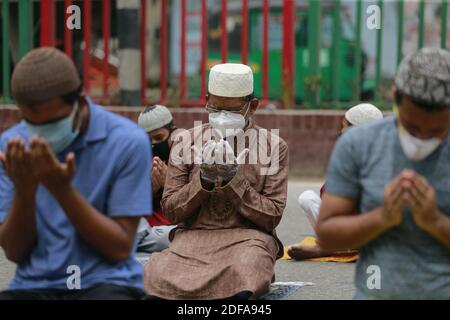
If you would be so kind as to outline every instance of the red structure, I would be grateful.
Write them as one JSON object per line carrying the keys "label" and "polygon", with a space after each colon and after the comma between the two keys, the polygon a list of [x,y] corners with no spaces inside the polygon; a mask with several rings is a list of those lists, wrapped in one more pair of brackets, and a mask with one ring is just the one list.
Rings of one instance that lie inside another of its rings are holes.
{"label": "red structure", "polygon": [[[204,106],[207,86],[208,48],[208,0],[200,0],[200,12],[189,12],[186,0],[180,0],[181,7],[180,32],[180,45],[179,104],[184,107],[195,106]],[[91,70],[92,66],[91,38],[92,32],[92,0],[83,0],[82,8],[83,60],[82,64],[84,85],[87,92],[91,90],[92,77],[100,73],[101,89],[101,97],[102,101],[108,101],[110,95],[112,76],[110,61],[111,15],[113,9],[109,0],[102,0],[101,22],[102,26],[103,50],[104,54],[98,71]],[[282,64],[283,82],[283,88],[287,89],[283,100],[286,105],[293,103],[294,91],[294,64],[295,36],[294,32],[295,18],[295,0],[284,0],[283,5],[283,60]],[[169,79],[169,21],[168,2],[164,0],[161,4],[160,53],[160,77],[159,86],[160,92],[158,100],[149,102],[166,104]],[[270,0],[262,0],[262,97],[263,104],[268,102],[269,90],[269,64]],[[56,42],[56,27],[55,0],[42,0],[40,3],[41,25],[40,42],[41,46],[54,46]],[[147,0],[141,0],[140,26],[141,84],[141,98],[142,104],[147,104],[147,53],[146,47],[147,39]],[[195,46],[200,47],[200,63],[199,67],[200,89],[200,96],[190,99],[187,90],[187,48]],[[240,47],[242,63],[248,64],[249,42],[249,0],[242,0],[242,17]],[[220,25],[220,54],[222,62],[228,61],[229,45],[229,39],[227,27],[228,13],[228,0],[221,0]],[[200,42],[188,42],[187,36],[188,32],[187,25],[190,16],[200,16],[200,30],[201,38]],[[68,56],[73,56],[73,32],[64,24],[64,50]],[[67,9],[73,4],[73,0],[64,0],[64,13],[67,20],[73,12]]]}
{"label": "red structure", "polygon": [[103,98],[105,101],[108,97],[108,91],[109,69],[109,42],[110,38],[111,18],[111,2],[108,0],[103,0],[102,26],[103,36],[103,49],[104,53],[102,70],[103,74]]}
{"label": "red structure", "polygon": [[55,46],[55,5],[54,0],[41,0],[40,5],[41,20],[42,22],[41,26],[40,43],[41,46]]}
{"label": "red structure", "polygon": [[262,42],[263,46],[262,55],[263,53],[262,62],[262,69],[263,67],[262,74],[262,98],[263,102],[268,101],[268,67],[269,59],[268,61],[269,39],[269,9],[270,11],[269,4],[269,0],[263,0],[263,37]]}
{"label": "red structure", "polygon": [[201,79],[200,92],[200,100],[202,104],[205,104],[206,90],[206,75],[207,69],[206,71],[207,65],[207,0],[201,0],[201,28],[201,51],[200,74]]}
{"label": "red structure", "polygon": [[91,0],[84,0],[83,5],[83,18],[82,20],[83,30],[84,47],[83,52],[83,76],[84,88],[88,93],[90,90],[90,78],[91,58],[90,60],[91,54],[90,52],[91,48],[91,33],[92,11],[92,5]]}
{"label": "red structure", "polygon": [[248,0],[242,0],[242,19],[241,40],[241,59],[243,64],[247,64],[248,58],[248,31],[249,27],[248,20]]}
{"label": "red structure", "polygon": [[221,17],[221,49],[222,63],[224,63],[228,61],[228,32],[227,28],[228,10],[227,0],[222,0]]}
{"label": "red structure", "polygon": [[285,91],[283,99],[284,106],[293,105],[294,101],[294,76],[293,72],[294,68],[294,61],[295,39],[295,0],[284,0],[283,5],[283,46],[282,75],[283,87]]}
{"label": "red structure", "polygon": [[[64,26],[64,50],[67,55],[71,57],[73,56],[73,48],[72,41],[73,43],[72,31],[67,28],[67,26]],[[69,17],[70,13],[69,14],[68,9],[72,4],[72,0],[64,0],[64,7],[65,19],[63,20],[67,21]]]}
{"label": "red structure", "polygon": [[167,80],[168,68],[167,64],[168,48],[168,29],[167,22],[168,24],[167,17],[167,2],[162,0],[161,17],[162,17],[161,24],[161,45],[160,43],[161,51],[160,55],[161,57],[161,70],[160,93],[160,102],[164,105],[167,98]]}

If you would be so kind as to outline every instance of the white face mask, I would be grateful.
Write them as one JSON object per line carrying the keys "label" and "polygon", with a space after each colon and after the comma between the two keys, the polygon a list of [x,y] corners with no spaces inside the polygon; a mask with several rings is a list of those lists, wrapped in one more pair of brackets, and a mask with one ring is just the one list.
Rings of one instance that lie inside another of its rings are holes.
{"label": "white face mask", "polygon": [[[236,135],[236,134],[244,129],[246,124],[246,120],[245,116],[240,113],[231,112],[222,110],[223,111],[214,112],[209,114],[209,122],[214,129],[220,132],[224,138]],[[246,105],[244,108],[248,106]],[[246,113],[247,115],[248,109]]]}
{"label": "white face mask", "polygon": [[442,142],[440,139],[436,138],[426,139],[428,140],[419,139],[413,136],[405,129],[404,129],[399,122],[399,136],[401,145],[404,152],[407,157],[412,160],[416,161],[420,161],[426,158],[430,155],[440,146]]}

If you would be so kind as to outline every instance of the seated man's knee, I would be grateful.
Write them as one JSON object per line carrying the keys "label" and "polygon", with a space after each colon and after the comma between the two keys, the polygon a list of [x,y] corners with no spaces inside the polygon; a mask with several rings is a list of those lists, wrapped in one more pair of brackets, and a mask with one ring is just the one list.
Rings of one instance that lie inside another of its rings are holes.
{"label": "seated man's knee", "polygon": [[243,301],[248,300],[252,297],[253,293],[250,291],[243,291],[229,298],[223,299],[226,300]]}
{"label": "seated man's knee", "polygon": [[319,196],[314,192],[310,190],[307,190],[300,195],[298,199],[298,202],[301,208],[301,209],[308,219],[312,227],[315,229],[317,222],[319,212],[321,203],[321,200]]}
{"label": "seated man's knee", "polygon": [[300,194],[298,198],[298,202],[301,208],[306,211],[306,210],[310,210],[311,207],[320,203],[320,197],[313,191],[311,190],[307,190]]}

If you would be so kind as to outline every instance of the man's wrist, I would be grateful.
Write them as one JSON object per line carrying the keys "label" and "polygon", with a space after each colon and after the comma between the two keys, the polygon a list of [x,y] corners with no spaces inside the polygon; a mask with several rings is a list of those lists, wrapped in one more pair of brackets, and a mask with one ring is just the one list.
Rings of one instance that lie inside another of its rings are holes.
{"label": "man's wrist", "polygon": [[201,178],[201,180],[200,178],[202,188],[208,191],[213,191],[215,187],[215,183],[212,182]]}
{"label": "man's wrist", "polygon": [[51,194],[58,200],[65,196],[69,194],[74,190],[72,185],[70,181],[66,181],[68,182],[60,183],[57,185],[50,185],[46,186],[46,187]]}
{"label": "man's wrist", "polygon": [[434,215],[435,215],[434,219],[430,220],[432,221],[426,225],[424,229],[425,229],[425,231],[433,235],[436,235],[440,233],[440,227],[443,223],[443,219],[447,218],[446,217],[445,215],[436,208]]}
{"label": "man's wrist", "polygon": [[16,184],[15,187],[16,192],[19,197],[21,198],[26,197],[24,198],[29,198],[34,197],[37,191],[37,184],[26,184],[22,185]]}
{"label": "man's wrist", "polygon": [[152,184],[152,191],[153,195],[158,194],[161,189],[162,188],[158,185]]}
{"label": "man's wrist", "polygon": [[380,206],[374,210],[375,221],[375,225],[377,229],[380,233],[382,233],[395,226],[395,224],[387,220],[385,215],[383,206]]}
{"label": "man's wrist", "polygon": [[203,189],[207,190],[208,191],[213,191],[213,190],[215,186],[215,182],[210,178],[203,174],[201,170],[200,170],[199,174],[200,178],[200,183]]}
{"label": "man's wrist", "polygon": [[239,166],[237,165],[225,165],[225,166],[221,168],[222,181],[221,186],[223,187],[227,185],[233,180],[237,173]]}

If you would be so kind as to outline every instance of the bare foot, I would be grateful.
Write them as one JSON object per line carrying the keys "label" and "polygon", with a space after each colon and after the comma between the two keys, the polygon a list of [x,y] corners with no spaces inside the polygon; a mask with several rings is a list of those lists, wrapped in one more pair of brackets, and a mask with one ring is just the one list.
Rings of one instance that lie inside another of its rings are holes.
{"label": "bare foot", "polygon": [[329,256],[333,254],[333,252],[324,250],[317,244],[313,246],[308,246],[297,244],[298,245],[293,245],[288,248],[288,253],[290,257],[296,260],[302,260],[312,258],[317,258],[322,257]]}

